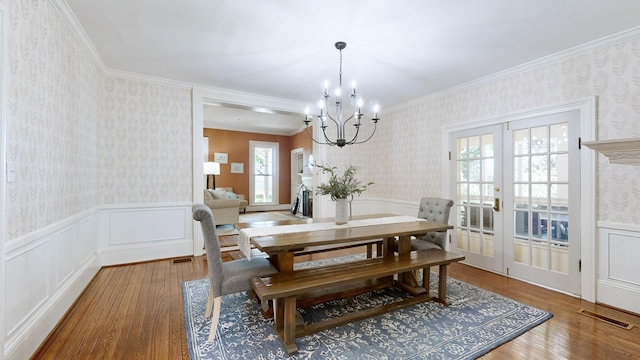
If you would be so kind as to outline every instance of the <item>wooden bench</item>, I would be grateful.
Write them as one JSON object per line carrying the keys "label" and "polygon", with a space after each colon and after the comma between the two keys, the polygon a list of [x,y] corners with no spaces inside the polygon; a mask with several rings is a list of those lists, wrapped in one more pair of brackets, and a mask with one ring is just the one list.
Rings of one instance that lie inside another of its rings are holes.
{"label": "wooden bench", "polygon": [[[256,294],[263,302],[273,299],[275,312],[274,327],[288,354],[292,354],[298,351],[294,338],[305,336],[313,333],[399,309],[429,300],[438,301],[446,305],[446,292],[447,264],[464,260],[464,256],[441,250],[432,249],[412,252],[408,254],[379,257],[316,268],[296,270],[289,272],[283,272],[268,276],[251,279],[252,287]],[[405,272],[423,270],[423,286],[426,291],[399,302],[378,307],[307,325],[296,325],[296,298],[315,291],[326,291],[332,288],[380,278],[391,278],[397,274],[401,278]],[[430,266],[439,266],[439,281],[437,297],[432,298],[429,291]]]}

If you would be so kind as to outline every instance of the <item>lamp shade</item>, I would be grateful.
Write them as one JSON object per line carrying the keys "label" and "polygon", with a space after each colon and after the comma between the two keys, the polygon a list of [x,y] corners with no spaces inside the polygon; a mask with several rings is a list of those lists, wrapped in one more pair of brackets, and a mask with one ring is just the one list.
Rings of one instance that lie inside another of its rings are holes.
{"label": "lamp shade", "polygon": [[220,164],[216,162],[205,162],[203,167],[205,176],[206,175],[220,175]]}

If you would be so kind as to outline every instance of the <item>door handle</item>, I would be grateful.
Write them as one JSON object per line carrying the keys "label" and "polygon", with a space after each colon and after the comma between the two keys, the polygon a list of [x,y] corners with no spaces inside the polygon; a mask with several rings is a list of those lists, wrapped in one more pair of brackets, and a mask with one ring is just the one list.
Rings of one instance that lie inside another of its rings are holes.
{"label": "door handle", "polygon": [[494,201],[494,205],[493,207],[494,211],[499,212],[500,210],[500,200],[499,198],[495,198]]}

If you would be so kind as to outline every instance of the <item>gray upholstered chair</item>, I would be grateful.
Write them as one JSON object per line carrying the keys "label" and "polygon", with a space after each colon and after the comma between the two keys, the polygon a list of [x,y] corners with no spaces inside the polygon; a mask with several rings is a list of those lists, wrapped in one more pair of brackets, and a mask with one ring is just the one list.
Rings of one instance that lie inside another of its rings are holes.
{"label": "gray upholstered chair", "polygon": [[213,315],[208,339],[209,343],[214,340],[220,315],[221,299],[223,295],[251,290],[250,278],[254,276],[262,276],[277,273],[276,269],[266,258],[254,257],[250,260],[244,259],[222,262],[219,239],[215,230],[215,221],[210,208],[203,204],[197,204],[192,207],[193,219],[200,222],[204,238],[210,287],[205,316],[209,317],[213,309]]}
{"label": "gray upholstered chair", "polygon": [[[426,197],[421,199],[417,218],[420,218],[440,223],[448,223],[451,209],[454,203],[452,200],[440,198],[432,198]],[[411,239],[411,250],[438,249],[446,250],[447,231],[443,231],[441,232],[432,232],[417,236]]]}

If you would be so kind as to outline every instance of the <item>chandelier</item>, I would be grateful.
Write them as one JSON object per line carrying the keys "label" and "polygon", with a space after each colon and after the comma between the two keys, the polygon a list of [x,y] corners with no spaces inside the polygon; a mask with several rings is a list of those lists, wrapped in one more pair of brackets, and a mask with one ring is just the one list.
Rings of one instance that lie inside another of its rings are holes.
{"label": "chandelier", "polygon": [[[324,139],[319,141],[315,139],[309,129],[309,125],[312,124],[314,116],[310,116],[308,107],[305,111],[306,116],[304,122],[306,126],[307,133],[312,140],[319,144],[342,147],[346,145],[359,144],[363,143],[372,138],[375,132],[379,118],[377,114],[378,110],[377,104],[374,109],[374,114],[371,120],[373,123],[373,130],[369,136],[364,140],[359,140],[358,138],[361,125],[361,119],[364,115],[361,111],[363,100],[357,96],[355,87],[355,83],[352,83],[352,90],[349,96],[351,104],[351,111],[346,118],[343,114],[342,81],[342,51],[346,46],[346,42],[338,42],[334,44],[340,53],[339,83],[338,87],[335,91],[335,97],[333,103],[335,107],[335,112],[332,116],[329,110],[329,104],[328,82],[325,82],[324,94],[319,102],[320,114],[315,116],[318,118]],[[328,122],[331,121],[336,125],[336,135],[335,140],[331,140],[327,134]],[[346,139],[346,125],[351,122],[355,128],[353,137],[349,140]]]}

